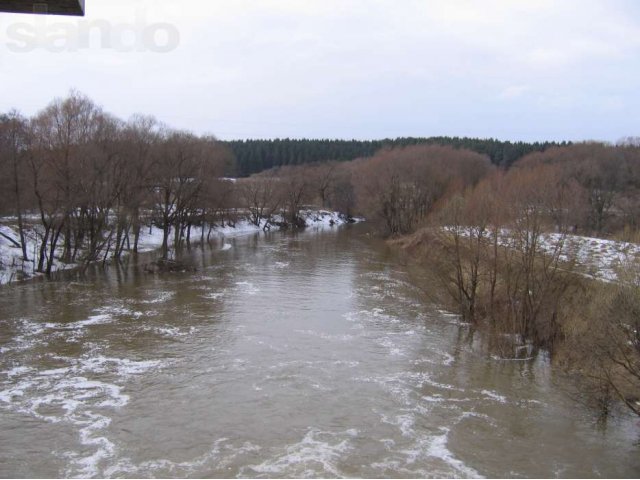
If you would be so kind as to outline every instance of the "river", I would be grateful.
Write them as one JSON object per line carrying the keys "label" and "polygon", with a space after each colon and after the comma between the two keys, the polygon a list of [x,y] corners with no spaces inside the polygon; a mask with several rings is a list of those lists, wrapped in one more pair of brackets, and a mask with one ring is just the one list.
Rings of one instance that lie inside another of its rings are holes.
{"label": "river", "polygon": [[275,233],[225,239],[209,248],[192,250],[189,258],[197,265],[197,273],[149,274],[137,265],[90,273],[87,279],[16,285],[0,288],[0,477],[524,477],[640,477],[640,424],[622,414],[599,427],[593,412],[574,401],[564,378],[541,356],[531,361],[505,361],[494,358],[476,341],[468,341],[468,328],[451,315],[425,304],[403,266],[360,225],[292,234]]}

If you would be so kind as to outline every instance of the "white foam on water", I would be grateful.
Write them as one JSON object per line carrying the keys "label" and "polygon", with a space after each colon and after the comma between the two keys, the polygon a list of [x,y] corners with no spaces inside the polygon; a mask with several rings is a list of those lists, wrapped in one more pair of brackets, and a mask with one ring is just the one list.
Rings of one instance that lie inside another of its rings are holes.
{"label": "white foam on water", "polygon": [[384,415],[382,416],[381,421],[388,424],[398,427],[400,431],[403,436],[411,438],[415,436],[415,432],[414,428],[415,422],[415,415],[412,413],[406,413],[404,414],[398,415],[391,417]]}
{"label": "white foam on water", "polygon": [[23,397],[28,389],[32,386],[32,382],[22,382],[10,388],[7,388],[1,391],[0,392],[0,402],[3,402],[7,404],[11,404],[15,401],[19,401],[14,397]]}
{"label": "white foam on water", "polygon": [[228,243],[224,243],[222,247],[219,249],[222,251],[227,251],[233,248],[233,246],[232,245]]}
{"label": "white foam on water", "polygon": [[394,399],[407,406],[417,406],[420,398],[424,396],[423,389],[428,386],[449,392],[464,392],[464,390],[449,384],[443,383],[433,380],[430,373],[426,372],[420,372],[402,371],[397,373],[378,376],[360,377],[354,378],[354,380],[364,382],[377,384],[393,396]]}
{"label": "white foam on water", "polygon": [[[428,372],[404,372],[361,379],[381,385],[395,400],[400,401],[403,406],[392,411],[386,410],[376,411],[380,416],[380,421],[397,429],[400,439],[394,437],[393,441],[383,442],[390,456],[370,465],[383,475],[442,477],[480,477],[479,473],[455,456],[448,447],[449,429],[441,429],[441,433],[436,434],[425,432],[423,425],[433,423],[426,420],[434,416],[448,418],[451,425],[455,425],[467,418],[477,418],[494,425],[493,419],[487,415],[468,410],[467,405],[477,401],[464,394],[464,390],[451,385],[434,380]],[[435,392],[424,394],[424,388],[436,388]],[[461,398],[453,392],[461,392],[465,398]]]}
{"label": "white foam on water", "polygon": [[279,262],[279,261],[274,264],[277,269],[285,269],[290,266],[290,262]]}
{"label": "white foam on water", "polygon": [[82,404],[79,401],[91,399],[100,399],[95,406],[105,406],[117,408],[126,405],[129,400],[129,396],[122,393],[122,387],[117,385],[99,381],[91,380],[85,377],[72,377],[57,381],[53,388],[53,392],[61,392],[64,398],[71,398],[72,402],[70,403],[76,407]]}
{"label": "white foam on water", "polygon": [[35,322],[30,319],[24,318],[18,319],[18,325],[17,325],[21,335],[29,336],[33,335],[37,335],[43,332],[45,328],[42,324]]}
{"label": "white foam on water", "polygon": [[340,366],[344,366],[352,368],[354,368],[360,365],[362,363],[359,361],[351,361],[341,360],[337,360],[333,362],[333,365]]}
{"label": "white foam on water", "polygon": [[31,320],[26,318],[17,319],[16,326],[18,333],[12,337],[11,342],[0,348],[0,354],[11,352],[18,352],[28,350],[37,345],[42,344],[45,340],[43,334],[46,330],[46,325]]}
{"label": "white foam on water", "polygon": [[318,383],[309,383],[309,386],[315,390],[321,391],[324,392],[328,392],[333,391],[333,389],[329,387],[326,387]]}
{"label": "white foam on water", "polygon": [[469,467],[462,461],[455,457],[452,452],[448,449],[448,437],[450,430],[444,426],[440,428],[442,434],[431,438],[425,454],[429,456],[437,458],[443,461],[456,470],[456,476],[461,475],[472,478],[483,478],[475,469]]}
{"label": "white foam on water", "polygon": [[225,296],[225,293],[223,292],[212,292],[210,293],[209,293],[202,295],[202,298],[214,300],[217,300]]}
{"label": "white foam on water", "polygon": [[438,352],[443,355],[444,359],[442,360],[442,364],[448,366],[450,366],[455,361],[455,357],[449,353],[447,352]]}
{"label": "white foam on water", "polygon": [[223,471],[230,466],[238,462],[238,457],[254,454],[261,451],[261,447],[250,442],[245,442],[239,445],[235,445],[226,438],[220,438],[214,442],[209,451],[190,460],[179,462],[166,459],[159,459],[149,460],[137,463],[130,458],[121,458],[114,464],[104,469],[103,476],[107,478],[118,477],[172,477],[176,478],[193,477],[201,477],[198,473],[204,470],[211,471]]}
{"label": "white foam on water", "polygon": [[146,313],[141,311],[135,310],[122,306],[107,306],[96,309],[95,312],[101,314],[107,314],[111,316],[129,318],[139,318],[146,315]]}
{"label": "white foam on water", "polygon": [[105,314],[109,314],[119,316],[135,316],[136,312],[124,306],[108,305],[107,306],[101,307],[96,309],[96,312]]}
{"label": "white foam on water", "polygon": [[119,376],[126,376],[142,374],[149,370],[156,369],[162,366],[166,366],[166,362],[158,360],[135,361],[133,360],[101,356],[96,356],[87,358],[81,358],[78,362],[80,370],[97,373],[115,373]]}
{"label": "white foam on water", "polygon": [[395,447],[396,443],[397,442],[393,439],[379,439],[379,443],[380,442],[384,445],[387,450],[391,450]]}
{"label": "white foam on water", "polygon": [[67,366],[66,368],[62,368],[46,370],[41,371],[36,374],[39,376],[58,376],[63,375],[71,370]]}
{"label": "white foam on water", "polygon": [[446,399],[440,395],[436,394],[437,395],[422,396],[421,399],[422,400],[429,403],[441,403],[449,401],[449,399]]}
{"label": "white foam on water", "polygon": [[54,330],[79,330],[96,325],[104,325],[115,321],[114,315],[117,316],[139,318],[145,315],[145,313],[128,309],[128,308],[116,306],[106,306],[93,310],[97,313],[84,320],[80,320],[75,322],[65,323],[46,323],[40,324],[37,333],[42,333],[45,329]]}
{"label": "white foam on water", "polygon": [[343,318],[350,322],[355,322],[359,321],[359,313],[357,312],[347,312],[342,315]]}
{"label": "white foam on water", "polygon": [[[356,377],[355,381],[371,383],[378,385],[387,392],[398,402],[406,406],[413,404],[413,398],[415,395],[415,387],[418,387],[426,381],[427,374],[403,372],[380,376]],[[420,376],[421,378],[417,380],[417,386],[415,376]]]}
{"label": "white foam on water", "polygon": [[184,330],[178,327],[173,327],[167,326],[163,327],[157,326],[155,327],[147,328],[147,329],[158,335],[169,338],[177,338],[186,337],[197,331],[196,327],[192,327],[188,330]]}
{"label": "white foam on water", "polygon": [[[89,326],[102,325],[111,323],[115,320],[112,315],[112,313],[100,313],[91,316],[87,319],[68,323],[46,323],[42,324],[43,331],[47,329],[52,330],[81,330]],[[108,308],[98,309],[95,311],[106,311],[117,312],[117,314],[132,314],[134,313],[126,309],[121,309],[119,308],[113,309],[106,307]]]}
{"label": "white foam on water", "polygon": [[3,372],[7,377],[11,378],[15,376],[22,375],[23,375],[33,370],[29,367],[23,366],[18,366],[4,372]]}
{"label": "white foam on water", "polygon": [[406,355],[401,348],[396,345],[395,343],[388,338],[378,339],[378,344],[388,350],[389,355],[396,356],[404,356]]}
{"label": "white foam on water", "polygon": [[376,308],[369,310],[363,310],[348,312],[342,315],[347,321],[359,324],[367,324],[371,323],[380,324],[380,323],[397,325],[401,323],[400,319],[394,316],[387,314],[382,308]]}
{"label": "white foam on water", "polygon": [[443,390],[449,391],[464,392],[465,389],[457,387],[453,385],[436,381],[428,377],[424,379],[424,384],[433,387]]}
{"label": "white foam on water", "polygon": [[324,340],[335,341],[348,342],[354,340],[355,337],[353,335],[345,334],[330,334],[323,332],[319,332],[311,330],[294,330],[295,333],[298,333],[323,339]]}
{"label": "white foam on water", "polygon": [[390,472],[394,475],[412,477],[416,476],[426,478],[459,478],[463,477],[474,478],[483,478],[480,474],[455,456],[448,448],[448,441],[449,429],[445,427],[440,428],[440,434],[432,435],[424,435],[418,434],[411,428],[413,424],[411,418],[406,416],[400,416],[388,423],[400,425],[405,424],[406,438],[413,439],[412,443],[404,448],[400,447],[396,441],[389,439],[381,440],[391,456],[369,465],[384,476]]}
{"label": "white foam on water", "polygon": [[486,397],[490,399],[499,403],[505,404],[507,403],[507,399],[505,396],[497,394],[497,393],[492,391],[486,390],[482,390],[480,393]]}
{"label": "white foam on water", "polygon": [[169,291],[163,291],[159,292],[149,292],[156,296],[154,298],[145,300],[140,300],[137,302],[144,304],[150,304],[163,303],[169,300],[175,296],[175,292]]}
{"label": "white foam on water", "polygon": [[94,325],[100,325],[110,323],[114,321],[113,317],[109,314],[99,314],[91,316],[86,320],[71,323],[66,325],[66,328],[71,329],[76,329]]}
{"label": "white foam on water", "polygon": [[475,418],[480,419],[485,421],[492,426],[497,427],[497,423],[496,423],[495,419],[494,419],[488,415],[481,413],[473,411],[464,411],[460,417],[460,421],[467,418]]}
{"label": "white foam on water", "polygon": [[[218,278],[207,275],[198,275],[193,277],[193,282],[198,282],[205,281],[209,282],[218,280],[216,279]],[[201,285],[203,286],[195,287],[196,288],[208,289],[210,287],[206,285]],[[211,270],[211,267],[207,268]]]}
{"label": "white foam on water", "polygon": [[267,475],[307,478],[317,476],[324,477],[328,476],[345,477],[338,465],[339,460],[352,448],[351,440],[359,434],[357,430],[351,429],[338,433],[324,432],[311,428],[301,441],[284,447],[284,452],[259,464],[247,467],[241,471],[241,476],[252,476],[248,472]]}
{"label": "white foam on water", "polygon": [[67,471],[69,477],[83,478],[96,477],[100,476],[99,464],[103,461],[114,456],[115,452],[115,445],[108,438],[99,435],[99,432],[107,428],[111,422],[110,418],[100,415],[87,412],[87,425],[80,429],[80,440],[83,445],[95,448],[95,452],[89,456],[83,457],[74,456],[74,452],[68,452],[67,455],[73,459],[71,464]]}
{"label": "white foam on water", "polygon": [[455,360],[455,357],[449,353],[437,350],[430,350],[428,356],[414,360],[412,363],[417,366],[424,365],[438,365],[449,366],[453,364]]}
{"label": "white foam on water", "polygon": [[[128,404],[129,398],[119,381],[130,376],[140,374],[162,365],[161,361],[136,361],[128,359],[86,355],[80,358],[51,356],[58,363],[65,362],[66,366],[41,370],[26,366],[14,367],[6,372],[8,380],[0,384],[0,407],[32,417],[48,423],[61,423],[71,425],[77,429],[79,442],[83,447],[82,451],[90,450],[90,454],[70,451],[63,454],[70,462],[64,476],[85,478],[100,476],[100,464],[114,455],[115,446],[106,436],[105,431],[111,422],[109,412],[123,407]],[[116,380],[95,379],[96,374],[114,376]]]}
{"label": "white foam on water", "polygon": [[369,311],[365,310],[361,311],[361,312],[368,320],[378,322],[382,320],[386,323],[392,324],[396,324],[400,323],[400,319],[394,316],[387,314],[383,309],[379,308],[375,308]]}
{"label": "white foam on water", "polygon": [[311,367],[323,364],[326,361],[294,360],[290,360],[288,361],[283,361],[273,364],[268,367],[271,370],[278,370],[290,368],[294,367],[294,368],[298,369],[301,367]]}
{"label": "white foam on water", "polygon": [[241,291],[242,292],[248,295],[254,295],[260,292],[260,289],[256,288],[252,282],[244,281],[240,282],[236,282],[235,285],[239,287]]}

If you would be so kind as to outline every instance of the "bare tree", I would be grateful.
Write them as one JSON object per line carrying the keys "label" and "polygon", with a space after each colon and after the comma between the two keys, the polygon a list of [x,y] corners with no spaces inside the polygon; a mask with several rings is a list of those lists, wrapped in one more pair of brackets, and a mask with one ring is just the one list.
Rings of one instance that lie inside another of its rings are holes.
{"label": "bare tree", "polygon": [[[517,168],[535,168],[540,165],[556,165],[556,174],[563,178],[565,182],[574,182],[583,189],[583,193],[577,198],[584,199],[586,214],[586,227],[598,233],[602,233],[606,228],[617,199],[622,193],[634,176],[633,172],[638,169],[638,160],[635,147],[616,147],[592,142],[552,148],[544,152],[528,155],[515,164]],[[579,205],[574,204],[574,216],[579,217],[580,211]]]}
{"label": "bare tree", "polygon": [[356,162],[355,168],[357,172],[354,177],[360,207],[369,218],[382,222],[388,235],[400,235],[413,232],[433,209],[436,203],[446,194],[451,194],[457,185],[458,190],[476,183],[491,170],[489,159],[474,152],[438,146],[414,146],[405,148],[383,150],[370,159],[362,159]]}
{"label": "bare tree", "polygon": [[[150,198],[153,190],[151,175],[154,158],[154,153],[159,147],[161,126],[155,118],[147,116],[135,115],[125,125],[121,134],[121,141],[122,155],[124,160],[120,165],[121,192],[116,206],[117,212],[116,246],[114,253],[115,258],[120,257],[126,246],[133,252],[137,254],[142,224],[143,209],[151,206]],[[129,238],[129,233],[133,233],[133,244],[131,245]]]}
{"label": "bare tree", "polygon": [[0,118],[0,162],[4,162],[8,166],[9,174],[7,180],[13,196],[13,209],[17,217],[20,246],[22,252],[23,260],[28,262],[23,214],[23,201],[25,194],[23,190],[25,170],[25,153],[28,146],[29,139],[28,132],[28,120],[14,110],[7,115]]}
{"label": "bare tree", "polygon": [[574,310],[564,328],[565,340],[562,355],[563,362],[570,370],[580,372],[584,381],[582,389],[594,397],[604,416],[609,414],[611,402],[616,397],[633,413],[640,416],[640,270],[636,259],[627,259],[618,272],[618,281],[614,283],[590,282],[585,288],[585,295],[574,306]]}
{"label": "bare tree", "polygon": [[[78,198],[83,194],[79,185],[77,171],[88,146],[91,142],[98,124],[96,118],[102,114],[101,110],[87,97],[73,90],[66,99],[55,99],[50,105],[37,115],[33,122],[36,141],[38,142],[38,154],[44,157],[48,172],[51,176],[63,207],[62,216],[56,220],[60,229],[65,231],[63,260],[69,264],[72,260],[73,249],[72,220],[78,220]],[[59,232],[51,239],[54,243],[50,245],[52,258],[59,236]],[[75,235],[76,248],[82,242],[83,238]]]}
{"label": "bare tree", "polygon": [[76,226],[76,241],[72,257],[75,261],[78,249],[82,245],[82,240],[86,238],[87,243],[83,261],[85,266],[99,259],[102,253],[106,255],[112,246],[114,233],[113,225],[109,217],[112,210],[116,205],[123,189],[126,169],[120,139],[121,125],[118,120],[108,115],[101,113],[94,116],[93,120],[96,124],[89,144],[84,146],[83,153],[77,167],[78,184],[81,202],[78,210]]}
{"label": "bare tree", "polygon": [[198,215],[198,203],[205,184],[219,177],[226,161],[214,139],[208,138],[202,139],[186,132],[168,131],[159,146],[153,166],[152,180],[155,199],[155,206],[163,231],[162,254],[165,260],[168,256],[168,240],[171,227],[174,227],[174,245],[177,249],[181,244],[186,230],[188,236],[193,217]]}
{"label": "bare tree", "polygon": [[311,182],[315,187],[318,193],[320,200],[321,207],[326,208],[329,201],[329,197],[337,178],[338,163],[333,161],[312,165],[309,170]]}
{"label": "bare tree", "polygon": [[286,223],[294,227],[305,227],[305,222],[299,217],[300,210],[304,203],[309,199],[312,185],[309,179],[309,174],[308,167],[294,167],[288,166],[266,173],[267,176],[274,176],[278,178],[278,195],[284,208]]}
{"label": "bare tree", "polygon": [[333,179],[328,192],[328,206],[349,217],[353,216],[357,201],[353,178],[352,167],[350,164],[342,164],[336,168]]}
{"label": "bare tree", "polygon": [[[275,177],[263,176],[255,176],[251,178],[241,180],[238,187],[241,204],[249,210],[249,219],[255,226],[268,228],[271,218],[277,211],[280,207],[279,185],[282,180]],[[262,220],[267,221],[262,226]]]}

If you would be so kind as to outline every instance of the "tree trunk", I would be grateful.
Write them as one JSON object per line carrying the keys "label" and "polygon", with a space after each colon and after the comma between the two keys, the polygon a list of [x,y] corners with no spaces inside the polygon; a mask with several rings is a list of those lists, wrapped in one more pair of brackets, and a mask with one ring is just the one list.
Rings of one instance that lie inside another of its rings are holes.
{"label": "tree trunk", "polygon": [[168,222],[166,220],[163,226],[163,240],[161,249],[162,257],[163,261],[168,259],[168,240],[170,227]]}

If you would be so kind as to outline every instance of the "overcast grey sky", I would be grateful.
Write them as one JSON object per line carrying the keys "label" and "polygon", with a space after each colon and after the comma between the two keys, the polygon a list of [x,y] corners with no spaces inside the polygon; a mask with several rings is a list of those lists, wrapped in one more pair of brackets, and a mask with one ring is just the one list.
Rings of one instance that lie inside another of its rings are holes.
{"label": "overcast grey sky", "polygon": [[[0,112],[14,107],[31,115],[55,98],[66,94],[72,87],[84,92],[107,110],[125,119],[134,113],[152,114],[174,127],[212,133],[223,139],[242,138],[301,137],[368,138],[446,135],[489,137],[516,140],[616,140],[622,136],[640,135],[640,4],[631,0],[539,0],[533,1],[461,0],[86,0],[87,15],[83,19],[0,14]],[[98,27],[112,28],[112,36],[103,38]],[[83,31],[92,26],[89,45],[84,44]]]}

